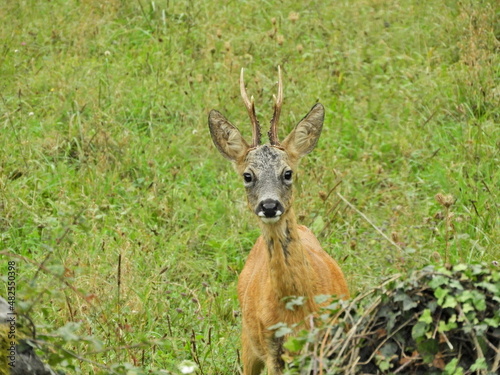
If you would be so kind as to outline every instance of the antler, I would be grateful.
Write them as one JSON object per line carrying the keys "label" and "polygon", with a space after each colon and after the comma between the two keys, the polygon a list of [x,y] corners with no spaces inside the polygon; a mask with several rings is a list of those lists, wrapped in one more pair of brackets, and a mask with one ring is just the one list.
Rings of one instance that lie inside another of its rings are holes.
{"label": "antler", "polygon": [[260,130],[260,126],[255,113],[255,108],[253,95],[249,100],[245,87],[244,80],[244,70],[242,67],[240,78],[240,89],[242,98],[249,115],[250,119],[252,123],[252,147],[256,147],[260,144],[261,136]]}
{"label": "antler", "polygon": [[271,125],[270,130],[268,134],[271,145],[279,145],[279,141],[277,133],[277,128],[279,121],[279,119],[283,102],[283,87],[282,83],[281,70],[279,65],[278,67],[278,96],[273,95],[274,103],[274,112],[273,117],[271,121]]}

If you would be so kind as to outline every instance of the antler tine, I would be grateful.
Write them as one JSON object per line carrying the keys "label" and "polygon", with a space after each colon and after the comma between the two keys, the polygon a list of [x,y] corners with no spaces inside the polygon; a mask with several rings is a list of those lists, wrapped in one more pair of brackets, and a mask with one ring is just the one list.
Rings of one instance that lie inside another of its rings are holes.
{"label": "antler tine", "polygon": [[255,113],[255,108],[253,95],[249,100],[245,87],[244,80],[244,70],[242,67],[240,78],[240,89],[242,98],[249,115],[250,119],[252,123],[252,147],[255,147],[259,145],[261,139],[260,126]]}
{"label": "antler tine", "polygon": [[271,121],[271,125],[270,130],[268,134],[271,145],[279,145],[279,141],[277,132],[277,128],[279,121],[279,119],[283,102],[283,87],[282,83],[281,70],[279,65],[278,67],[278,96],[273,95],[274,103],[274,112],[273,117]]}

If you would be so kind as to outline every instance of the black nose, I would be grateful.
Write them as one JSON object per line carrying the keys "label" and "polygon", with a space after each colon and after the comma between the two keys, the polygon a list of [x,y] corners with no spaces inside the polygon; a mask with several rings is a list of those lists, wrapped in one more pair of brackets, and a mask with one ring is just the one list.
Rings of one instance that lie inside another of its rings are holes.
{"label": "black nose", "polygon": [[282,211],[279,213],[281,214],[283,210],[279,201],[271,199],[266,199],[260,203],[260,208],[262,213],[263,212],[265,216],[266,217],[271,218],[276,216],[278,211]]}

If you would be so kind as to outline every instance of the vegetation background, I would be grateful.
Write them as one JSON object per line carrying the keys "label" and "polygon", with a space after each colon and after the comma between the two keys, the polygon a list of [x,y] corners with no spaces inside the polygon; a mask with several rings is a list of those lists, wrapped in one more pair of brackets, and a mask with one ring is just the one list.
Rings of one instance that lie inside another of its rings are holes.
{"label": "vegetation background", "polygon": [[17,308],[30,316],[49,363],[70,373],[174,373],[225,374],[238,372],[239,322],[235,284],[247,254],[259,233],[253,215],[247,211],[241,180],[212,145],[207,126],[208,110],[218,108],[249,137],[249,122],[239,96],[238,79],[241,66],[246,68],[248,92],[254,95],[262,125],[270,120],[279,64],[283,70],[285,94],[281,135],[289,131],[317,100],[325,105],[327,112],[323,134],[316,150],[303,161],[296,186],[296,209],[301,222],[311,227],[326,250],[341,263],[353,294],[375,285],[394,272],[404,272],[431,263],[500,262],[499,186],[500,182],[500,4],[494,0],[452,0],[265,1],[120,0],[0,0],[0,202],[1,274],[4,282],[8,259],[17,261]]}

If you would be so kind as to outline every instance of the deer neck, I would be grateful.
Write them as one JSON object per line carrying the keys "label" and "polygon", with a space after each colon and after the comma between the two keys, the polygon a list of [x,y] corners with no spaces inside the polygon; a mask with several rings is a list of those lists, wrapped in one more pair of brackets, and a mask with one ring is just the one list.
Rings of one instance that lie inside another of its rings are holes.
{"label": "deer neck", "polygon": [[301,296],[306,297],[306,304],[312,310],[314,302],[314,282],[312,279],[314,274],[308,257],[304,249],[299,236],[297,223],[293,211],[289,211],[277,223],[268,225],[263,225],[262,234],[266,244],[269,268],[270,280],[272,286],[271,291],[280,302],[284,297]]}

